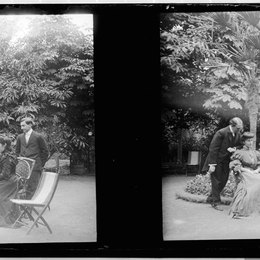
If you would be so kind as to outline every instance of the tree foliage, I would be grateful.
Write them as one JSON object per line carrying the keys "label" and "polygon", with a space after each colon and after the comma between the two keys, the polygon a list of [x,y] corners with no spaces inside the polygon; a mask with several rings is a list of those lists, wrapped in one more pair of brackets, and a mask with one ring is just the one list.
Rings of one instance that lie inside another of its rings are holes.
{"label": "tree foliage", "polygon": [[[229,117],[234,116],[240,116],[242,119],[249,118],[251,132],[256,133],[259,106],[260,102],[259,96],[260,88],[259,74],[260,42],[260,29],[259,25],[260,17],[259,12],[223,12],[213,13],[192,13],[186,14],[182,13],[166,14],[162,19],[162,27],[161,35],[162,45],[161,60],[163,73],[165,71],[164,66],[171,71],[172,77],[172,81],[176,88],[182,87],[185,81],[185,90],[186,94],[179,94],[185,99],[188,93],[193,93],[193,97],[201,103],[206,111],[213,112],[217,115]],[[194,104],[188,102],[190,106]]]}
{"label": "tree foliage", "polygon": [[19,24],[19,19],[11,20],[4,16],[1,19],[0,28],[4,33],[0,37],[1,46],[0,51],[0,123],[3,130],[15,134],[19,132],[17,121],[25,115],[35,117],[37,124],[38,130],[44,132],[49,142],[52,152],[58,151],[70,154],[74,151],[81,151],[86,152],[88,145],[88,133],[94,131],[93,89],[94,85],[93,72],[93,34],[84,34],[68,17],[63,16],[41,15],[30,17],[26,32],[19,38],[19,30],[24,29],[14,26]]}
{"label": "tree foliage", "polygon": [[188,129],[192,126],[203,127],[211,126],[214,128],[219,119],[218,114],[213,114],[211,110],[205,111],[202,105],[207,98],[207,94],[203,91],[205,72],[202,68],[201,65],[209,54],[207,43],[210,41],[211,33],[211,21],[205,17],[201,21],[198,17],[188,14],[182,14],[164,14],[161,18],[161,66],[162,88],[162,102],[163,106],[162,113],[162,139],[166,146],[173,143],[177,143],[180,138],[178,134],[179,128]]}

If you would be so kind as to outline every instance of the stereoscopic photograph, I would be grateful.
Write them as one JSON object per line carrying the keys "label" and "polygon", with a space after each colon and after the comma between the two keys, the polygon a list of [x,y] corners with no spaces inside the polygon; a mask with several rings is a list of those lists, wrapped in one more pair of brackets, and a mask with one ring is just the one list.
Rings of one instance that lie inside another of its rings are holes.
{"label": "stereoscopic photograph", "polygon": [[95,175],[95,139],[94,110],[93,15],[80,13],[54,15],[26,13],[16,14],[7,13],[0,16],[0,122],[0,243],[31,243],[72,242],[96,242],[96,198]]}
{"label": "stereoscopic photograph", "polygon": [[161,116],[162,132],[162,151],[161,166],[163,177],[163,237],[165,241],[188,240],[219,240],[242,239],[260,239],[260,162],[259,139],[260,71],[260,11],[201,12],[197,10],[193,12],[160,13],[160,42],[162,110]]}

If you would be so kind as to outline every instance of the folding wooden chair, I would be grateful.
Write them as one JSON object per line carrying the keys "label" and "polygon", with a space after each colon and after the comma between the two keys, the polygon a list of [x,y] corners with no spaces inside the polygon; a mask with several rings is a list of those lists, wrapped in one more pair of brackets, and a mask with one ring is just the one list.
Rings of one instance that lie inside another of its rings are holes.
{"label": "folding wooden chair", "polygon": [[30,177],[35,164],[35,160],[30,158],[24,157],[17,157],[18,161],[17,165],[16,166],[16,171],[15,171],[17,178],[18,176],[17,189],[17,193],[16,198],[20,198],[18,199],[24,198],[26,197],[27,187],[27,181],[28,181]]}
{"label": "folding wooden chair", "polygon": [[[12,202],[20,206],[22,210],[21,214],[19,216],[13,225],[13,228],[18,223],[29,228],[27,234],[30,233],[34,226],[38,227],[38,224],[46,226],[50,233],[52,233],[52,231],[46,220],[44,219],[43,215],[50,203],[55,193],[57,187],[59,176],[59,159],[56,159],[57,168],[56,172],[43,172],[39,183],[35,192],[33,196],[30,200],[22,199],[11,199]],[[29,217],[29,221],[33,222],[32,224],[26,223],[21,220],[26,213]],[[35,215],[32,213],[36,213],[36,217],[32,215]],[[39,208],[37,212],[36,208]]]}

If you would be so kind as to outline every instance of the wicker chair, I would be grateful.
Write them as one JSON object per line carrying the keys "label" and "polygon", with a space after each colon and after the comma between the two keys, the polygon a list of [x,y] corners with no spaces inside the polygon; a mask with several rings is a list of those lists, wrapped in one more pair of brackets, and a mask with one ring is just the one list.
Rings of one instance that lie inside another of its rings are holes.
{"label": "wicker chair", "polygon": [[31,175],[33,168],[35,164],[35,160],[30,158],[24,157],[17,157],[18,161],[17,166],[16,164],[16,169],[15,173],[18,178],[17,186],[18,185],[17,189],[17,193],[16,198],[21,199],[23,198],[24,199],[26,198],[27,188],[27,183]]}

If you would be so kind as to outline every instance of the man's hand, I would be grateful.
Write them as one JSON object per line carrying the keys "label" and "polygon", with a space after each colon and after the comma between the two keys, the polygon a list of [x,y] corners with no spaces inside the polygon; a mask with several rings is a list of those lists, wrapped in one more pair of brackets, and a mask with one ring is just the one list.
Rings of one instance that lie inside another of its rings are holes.
{"label": "man's hand", "polygon": [[208,172],[211,173],[215,171],[216,165],[217,164],[209,164],[209,168]]}
{"label": "man's hand", "polygon": [[240,165],[236,165],[233,170],[235,173],[236,174],[241,172],[241,166]]}
{"label": "man's hand", "polygon": [[236,150],[236,148],[234,147],[231,147],[227,148],[227,151],[231,153],[235,152]]}

